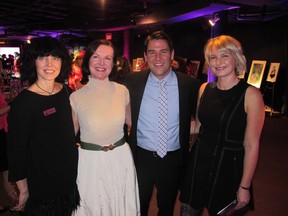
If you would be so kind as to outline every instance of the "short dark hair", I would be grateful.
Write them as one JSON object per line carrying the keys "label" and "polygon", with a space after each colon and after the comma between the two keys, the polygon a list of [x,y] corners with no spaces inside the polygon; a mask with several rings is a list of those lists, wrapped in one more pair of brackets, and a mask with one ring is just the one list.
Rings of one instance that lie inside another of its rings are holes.
{"label": "short dark hair", "polygon": [[90,72],[89,67],[89,63],[90,59],[93,54],[98,48],[100,45],[104,45],[112,47],[114,52],[113,61],[114,63],[115,61],[114,57],[115,55],[115,50],[113,45],[111,41],[102,39],[98,40],[96,40],[90,43],[87,48],[86,47],[85,54],[83,59],[82,68],[82,73],[83,77],[82,78],[81,83],[87,83],[89,79]]}
{"label": "short dark hair", "polygon": [[170,49],[170,51],[173,51],[174,49],[172,40],[165,32],[161,31],[156,31],[147,36],[146,40],[144,42],[144,50],[145,54],[147,51],[148,43],[152,40],[158,40],[163,39],[161,40],[166,40]]}
{"label": "short dark hair", "polygon": [[39,57],[49,56],[49,55],[60,58],[62,62],[60,73],[56,79],[57,83],[58,82],[64,83],[69,76],[71,72],[71,66],[72,60],[67,49],[64,44],[55,38],[48,36],[41,37],[32,39],[30,44],[26,44],[20,57],[20,72],[22,80],[28,80],[30,85],[34,83],[37,79],[36,59]]}

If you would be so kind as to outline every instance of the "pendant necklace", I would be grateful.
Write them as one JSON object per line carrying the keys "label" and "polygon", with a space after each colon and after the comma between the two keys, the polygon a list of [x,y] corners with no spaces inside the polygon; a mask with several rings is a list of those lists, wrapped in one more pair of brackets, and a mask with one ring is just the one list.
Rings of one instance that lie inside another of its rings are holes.
{"label": "pendant necklace", "polygon": [[50,92],[46,90],[39,86],[37,82],[35,82],[36,86],[43,91],[50,95],[52,95],[52,92],[53,94],[55,87],[55,83],[52,90],[51,92]]}

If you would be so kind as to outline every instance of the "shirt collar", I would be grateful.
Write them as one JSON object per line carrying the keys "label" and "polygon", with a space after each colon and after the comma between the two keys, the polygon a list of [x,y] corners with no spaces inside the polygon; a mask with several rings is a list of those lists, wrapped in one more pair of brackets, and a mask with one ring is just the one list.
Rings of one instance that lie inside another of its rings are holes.
{"label": "shirt collar", "polygon": [[[158,85],[159,80],[160,81],[150,70],[149,78],[148,78],[153,85]],[[170,71],[169,73],[163,80],[167,82],[167,84],[171,83],[173,78],[175,75],[175,74],[171,69],[170,67]]]}

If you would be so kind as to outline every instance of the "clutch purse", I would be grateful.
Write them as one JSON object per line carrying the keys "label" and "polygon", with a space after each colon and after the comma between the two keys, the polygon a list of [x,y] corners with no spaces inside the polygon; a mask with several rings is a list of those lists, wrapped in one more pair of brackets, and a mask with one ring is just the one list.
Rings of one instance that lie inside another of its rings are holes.
{"label": "clutch purse", "polygon": [[237,204],[237,200],[236,199],[234,200],[222,209],[217,213],[217,216],[241,216],[245,214],[249,209],[248,205],[245,206],[241,208],[236,210],[235,208]]}

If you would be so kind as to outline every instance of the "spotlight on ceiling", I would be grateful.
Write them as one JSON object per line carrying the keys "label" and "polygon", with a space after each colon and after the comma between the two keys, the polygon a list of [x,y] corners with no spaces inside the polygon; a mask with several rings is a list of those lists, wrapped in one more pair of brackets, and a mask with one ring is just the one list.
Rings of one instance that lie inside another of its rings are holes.
{"label": "spotlight on ceiling", "polygon": [[209,23],[212,27],[216,25],[215,24],[221,19],[218,17],[218,14],[214,14],[213,17],[213,19],[209,19]]}

